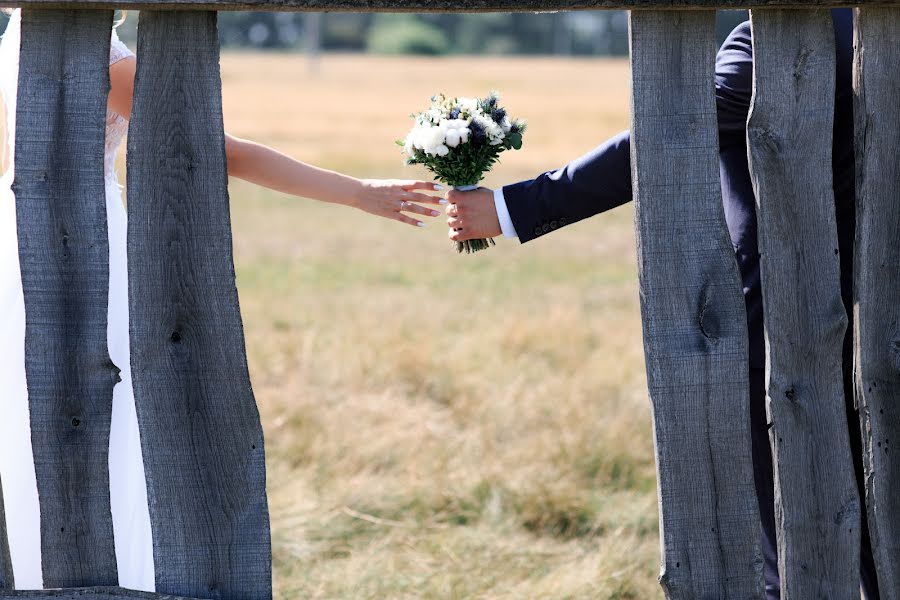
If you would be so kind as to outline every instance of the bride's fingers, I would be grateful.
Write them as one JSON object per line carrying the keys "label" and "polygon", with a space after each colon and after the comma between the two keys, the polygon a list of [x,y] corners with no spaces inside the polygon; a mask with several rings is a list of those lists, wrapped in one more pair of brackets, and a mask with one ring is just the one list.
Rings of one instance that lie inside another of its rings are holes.
{"label": "bride's fingers", "polygon": [[452,204],[447,207],[446,212],[447,216],[452,217],[457,217],[458,215],[458,210],[457,205],[453,204]]}
{"label": "bride's fingers", "polygon": [[446,200],[442,198],[425,194],[408,191],[404,191],[399,194],[402,199],[409,202],[417,202],[427,204],[446,204]]}
{"label": "bride's fingers", "polygon": [[437,217],[442,214],[438,211],[415,204],[407,202],[401,211],[405,212],[414,213],[423,215],[431,217]]}
{"label": "bride's fingers", "polygon": [[417,220],[413,218],[407,216],[401,213],[393,213],[387,217],[413,226],[420,227],[425,227],[425,223]]}
{"label": "bride's fingers", "polygon": [[443,186],[433,182],[417,181],[403,181],[399,183],[399,186],[408,191],[417,190],[417,189],[433,191],[440,191],[444,189]]}
{"label": "bride's fingers", "polygon": [[463,227],[463,223],[460,219],[456,218],[451,218],[447,219],[448,226],[452,229],[460,229]]}

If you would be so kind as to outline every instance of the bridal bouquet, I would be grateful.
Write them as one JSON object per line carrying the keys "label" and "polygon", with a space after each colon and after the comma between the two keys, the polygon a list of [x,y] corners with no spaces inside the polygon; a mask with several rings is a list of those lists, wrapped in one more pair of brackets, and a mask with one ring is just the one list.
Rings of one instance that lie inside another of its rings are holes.
{"label": "bridal bouquet", "polygon": [[[404,147],[410,165],[421,164],[431,171],[439,181],[461,190],[476,189],[483,177],[499,160],[500,154],[505,150],[521,148],[526,125],[524,121],[510,119],[506,110],[499,105],[499,94],[493,92],[485,99],[463,98],[449,98],[442,94],[432,97],[430,107],[427,111],[412,115],[416,123],[405,140],[397,143]],[[470,253],[485,249],[494,244],[493,240],[475,239],[457,244],[457,251]]]}

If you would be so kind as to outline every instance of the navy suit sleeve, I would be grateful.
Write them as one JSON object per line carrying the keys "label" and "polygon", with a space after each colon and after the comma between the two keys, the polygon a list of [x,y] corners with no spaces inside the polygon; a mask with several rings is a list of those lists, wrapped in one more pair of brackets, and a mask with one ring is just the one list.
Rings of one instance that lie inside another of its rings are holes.
{"label": "navy suit sleeve", "polygon": [[[632,199],[630,163],[630,133],[625,131],[608,140],[597,148],[560,169],[546,172],[533,179],[504,187],[503,191],[512,221],[521,242],[526,242],[567,225],[627,203]],[[718,53],[716,65],[716,95],[720,142],[723,147],[744,138],[752,90],[752,53],[749,23],[742,23],[732,32]]]}

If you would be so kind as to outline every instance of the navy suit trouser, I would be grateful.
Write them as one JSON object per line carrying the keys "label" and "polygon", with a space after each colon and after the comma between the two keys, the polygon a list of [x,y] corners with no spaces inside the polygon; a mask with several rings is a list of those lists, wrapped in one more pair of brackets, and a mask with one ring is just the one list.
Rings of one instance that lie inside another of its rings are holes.
{"label": "navy suit trouser", "polygon": [[[774,490],[773,465],[765,405],[765,380],[764,369],[752,368],[750,372],[750,397],[752,452],[755,484],[762,526],[762,537],[761,544],[764,561],[764,575],[767,600],[780,600],[780,592],[774,507]],[[850,373],[846,368],[844,380],[848,427],[856,477],[860,498],[864,500],[861,438],[858,413],[853,405],[853,391]],[[861,526],[862,538],[860,558],[860,580],[867,600],[879,600],[879,595],[876,574],[868,531],[866,513],[863,509]]]}

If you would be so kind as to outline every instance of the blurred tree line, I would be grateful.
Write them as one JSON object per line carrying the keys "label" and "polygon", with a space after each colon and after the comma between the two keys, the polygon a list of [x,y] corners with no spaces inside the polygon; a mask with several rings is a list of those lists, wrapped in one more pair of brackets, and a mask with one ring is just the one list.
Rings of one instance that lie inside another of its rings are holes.
{"label": "blurred tree line", "polygon": [[[401,14],[334,13],[314,15],[298,13],[221,12],[219,19],[220,35],[223,46],[236,46],[287,49],[309,47],[307,37],[313,38],[315,47],[327,51],[364,51],[387,54],[443,55],[448,54],[535,54],[580,55],[628,55],[628,20],[625,11],[582,11],[549,13]],[[719,11],[716,19],[720,43],[734,26],[747,18],[746,11]]]}
{"label": "blurred tree line", "polygon": [[[592,11],[545,13],[411,14],[255,12],[221,11],[219,15],[219,33],[222,46],[288,50],[332,51],[432,55],[457,54],[489,54],[628,55],[628,19],[625,11]],[[736,24],[747,19],[746,11],[718,11],[717,16],[717,33],[720,43]],[[131,11],[119,29],[120,37],[133,48],[138,20],[137,11]],[[0,32],[5,28],[7,15],[0,13]]]}

